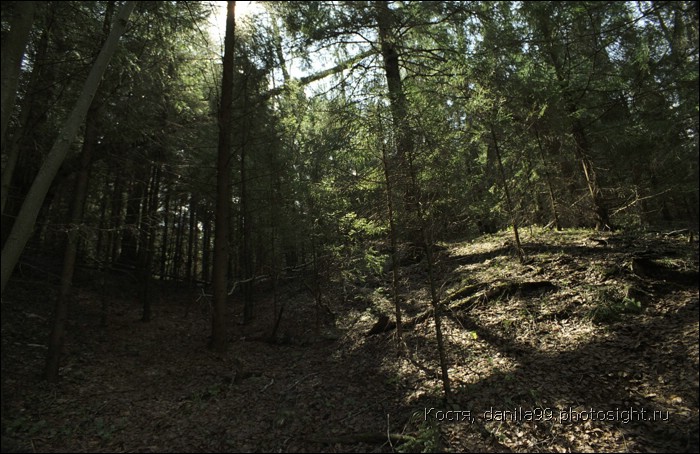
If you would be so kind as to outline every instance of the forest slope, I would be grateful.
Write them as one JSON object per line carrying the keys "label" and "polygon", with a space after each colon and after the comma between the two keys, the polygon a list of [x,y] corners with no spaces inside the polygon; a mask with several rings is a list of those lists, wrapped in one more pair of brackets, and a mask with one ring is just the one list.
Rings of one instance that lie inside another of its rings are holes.
{"label": "forest slope", "polygon": [[[138,322],[141,307],[127,293],[110,295],[108,325],[100,328],[100,295],[87,287],[76,289],[61,383],[52,386],[40,381],[51,304],[46,297],[57,291],[50,279],[38,280],[35,275],[15,279],[2,301],[2,451],[258,451],[262,452],[425,451],[581,451],[614,452],[653,451],[696,452],[698,448],[698,239],[654,233],[604,233],[591,237],[588,231],[545,232],[537,229],[523,232],[526,264],[517,263],[505,232],[445,246],[436,261],[444,305],[448,360],[457,402],[447,414],[442,403],[432,318],[421,316],[429,306],[424,261],[402,267],[407,317],[414,322],[405,337],[410,357],[397,359],[393,331],[368,335],[380,312],[392,314],[385,287],[358,286],[346,301],[325,295],[336,320],[327,320],[318,334],[313,328],[313,299],[292,284],[279,291],[286,308],[274,343],[265,341],[273,322],[271,294],[259,296],[260,315],[252,325],[236,327],[227,353],[214,355],[205,348],[209,327],[209,308],[196,291],[163,288],[151,323]],[[560,421],[566,415],[578,415],[579,421]],[[234,301],[235,316],[240,315],[240,303]]]}

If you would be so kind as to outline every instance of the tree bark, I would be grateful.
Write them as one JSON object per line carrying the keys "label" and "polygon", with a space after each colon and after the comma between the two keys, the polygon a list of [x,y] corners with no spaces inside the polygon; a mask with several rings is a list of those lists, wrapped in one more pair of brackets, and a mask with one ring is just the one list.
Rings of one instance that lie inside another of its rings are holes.
{"label": "tree bark", "polygon": [[213,284],[213,299],[212,332],[209,348],[218,351],[224,351],[226,344],[226,312],[227,280],[229,257],[229,209],[231,202],[231,169],[232,111],[235,34],[235,1],[228,1],[227,6],[226,35],[225,33],[221,100],[218,118],[219,136],[217,160],[217,188],[215,233]]}
{"label": "tree bark", "polygon": [[[395,315],[397,348],[398,352],[402,352],[402,319],[401,306],[399,296],[399,268],[398,247],[397,234],[394,216],[391,174],[389,167],[389,160],[384,143],[382,141],[382,161],[384,172],[387,207],[387,213],[389,221],[389,227],[391,254],[392,282],[392,297],[395,309]],[[381,129],[381,117],[379,123]]]}
{"label": "tree bark", "polygon": [[2,251],[2,258],[0,288],[0,294],[3,292],[28,240],[31,236],[35,223],[45,197],[74,140],[77,133],[84,120],[109,62],[116,49],[119,39],[126,28],[129,16],[137,4],[133,1],[129,1],[122,7],[109,35],[89,74],[82,91],[73,110],[66,121],[44,163],[39,171],[25,200]]}
{"label": "tree bark", "polygon": [[154,163],[152,166],[150,182],[147,193],[143,199],[141,220],[139,230],[140,234],[138,260],[139,293],[142,306],[142,321],[147,322],[151,320],[152,316],[152,306],[154,298],[153,291],[152,274],[152,270],[155,242],[155,228],[156,220],[154,215],[157,210],[159,194],[160,180],[160,163]]}
{"label": "tree bark", "polygon": [[[397,162],[394,168],[396,186],[403,194],[405,206],[403,226],[418,226],[414,215],[419,211],[416,190],[416,178],[413,166],[413,138],[408,123],[408,102],[403,87],[403,82],[401,77],[399,55],[394,32],[394,19],[387,1],[376,1],[375,5],[380,45],[388,92],[389,101],[396,140],[396,158]],[[409,240],[417,244],[422,243],[422,236],[415,227]]]}
{"label": "tree bark", "polygon": [[69,297],[76,261],[79,237],[79,229],[83,219],[84,207],[87,196],[87,190],[93,151],[97,144],[97,109],[91,109],[86,121],[85,136],[82,150],[80,170],[77,177],[72,205],[70,222],[61,278],[61,285],[54,309],[51,332],[49,338],[47,356],[45,366],[45,377],[49,382],[54,383],[58,382],[60,356],[65,337],[65,325],[68,313]]}
{"label": "tree bark", "polygon": [[165,280],[167,273],[168,250],[169,232],[170,208],[171,190],[167,187],[164,202],[162,239],[160,263],[160,280]]}
{"label": "tree bark", "polygon": [[[240,157],[240,232],[241,238],[239,258],[239,263],[241,274],[241,292],[243,297],[244,311],[243,318],[244,324],[248,324],[253,320],[254,312],[254,303],[252,299],[253,278],[252,241],[252,216],[249,209],[249,194],[247,181],[248,177],[247,170],[247,149],[248,145],[246,128],[241,132]],[[244,76],[243,85],[243,112],[247,113],[247,78]]]}
{"label": "tree bark", "polygon": [[197,200],[196,195],[190,193],[190,200],[188,214],[188,219],[189,223],[188,230],[187,258],[186,267],[186,280],[188,284],[192,284],[194,269],[193,271],[194,257],[194,247],[196,226],[197,210]]}
{"label": "tree bark", "polygon": [[516,252],[519,258],[521,265],[524,261],[524,257],[519,235],[518,224],[515,211],[507,182],[497,139],[493,125],[491,125],[490,130],[497,161],[501,181],[504,191],[506,197],[507,207],[510,215],[514,233]]}
{"label": "tree bark", "polygon": [[211,227],[211,223],[209,210],[207,209],[206,215],[203,221],[202,255],[202,282],[208,283],[210,279],[210,261]]}
{"label": "tree bark", "polygon": [[[79,172],[76,180],[72,210],[61,280],[61,286],[54,310],[53,324],[49,340],[45,372],[46,380],[53,383],[58,382],[60,354],[63,347],[65,336],[65,323],[67,319],[70,291],[75,268],[79,238],[79,228],[83,221],[84,211],[93,156],[98,143],[98,124],[100,105],[98,99],[93,98],[86,119],[83,145]],[[106,12],[103,27],[103,33],[106,40],[108,36],[114,10],[114,2],[110,2]]]}

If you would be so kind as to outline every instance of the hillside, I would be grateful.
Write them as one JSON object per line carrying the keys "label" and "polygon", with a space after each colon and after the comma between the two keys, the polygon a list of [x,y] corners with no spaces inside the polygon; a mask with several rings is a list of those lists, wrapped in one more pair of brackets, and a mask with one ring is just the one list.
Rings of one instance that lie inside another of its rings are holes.
{"label": "hillside", "polygon": [[518,264],[503,233],[444,245],[436,262],[442,289],[449,372],[456,401],[446,408],[442,401],[432,316],[423,315],[428,307],[424,261],[403,268],[407,325],[404,329],[407,355],[397,358],[394,330],[368,335],[380,312],[392,315],[385,287],[357,286],[346,300],[326,294],[330,312],[317,334],[314,328],[314,303],[309,293],[292,281],[278,291],[285,308],[273,342],[267,336],[273,323],[271,293],[259,297],[259,308],[270,311],[248,326],[237,325],[226,354],[214,354],[205,349],[210,324],[207,303],[195,290],[161,288],[152,323],[139,323],[140,305],[128,298],[108,297],[108,324],[101,328],[99,294],[87,287],[76,291],[61,382],[52,386],[40,380],[51,304],[44,296],[53,292],[50,280],[18,279],[2,302],[2,451],[102,451],[407,452],[433,451],[520,452],[631,452],[648,451],[695,452],[698,448],[698,242],[688,243],[687,235],[670,236],[659,233],[605,233],[592,237],[585,231],[548,232],[537,229],[524,233],[525,265]]}

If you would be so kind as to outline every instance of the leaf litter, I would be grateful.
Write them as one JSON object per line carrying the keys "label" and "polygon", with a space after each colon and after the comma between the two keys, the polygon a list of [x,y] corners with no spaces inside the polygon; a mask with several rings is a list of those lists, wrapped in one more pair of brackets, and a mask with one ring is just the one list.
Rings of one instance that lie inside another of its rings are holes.
{"label": "leaf litter", "polygon": [[698,247],[682,239],[651,233],[605,233],[592,240],[586,231],[551,232],[540,230],[524,235],[525,264],[520,264],[508,245],[506,232],[468,242],[444,244],[435,267],[440,279],[448,363],[456,402],[443,403],[432,317],[419,317],[429,308],[424,262],[401,268],[404,311],[416,323],[404,331],[404,355],[398,355],[394,330],[367,336],[379,313],[393,316],[388,289],[356,284],[351,297],[341,297],[331,281],[324,289],[324,297],[336,318],[316,328],[313,296],[289,284],[278,292],[286,307],[275,342],[268,340],[278,308],[269,292],[259,295],[257,320],[248,326],[239,325],[241,304],[235,298],[230,305],[231,342],[225,354],[206,350],[210,314],[205,306],[191,310],[199,290],[161,288],[151,323],[139,323],[140,307],[132,297],[109,296],[108,325],[100,326],[100,294],[88,288],[75,288],[60,383],[52,385],[40,380],[55,283],[28,278],[14,281],[2,301],[2,451],[147,452],[161,451],[338,452],[532,452],[638,452],[643,451],[698,452]]}

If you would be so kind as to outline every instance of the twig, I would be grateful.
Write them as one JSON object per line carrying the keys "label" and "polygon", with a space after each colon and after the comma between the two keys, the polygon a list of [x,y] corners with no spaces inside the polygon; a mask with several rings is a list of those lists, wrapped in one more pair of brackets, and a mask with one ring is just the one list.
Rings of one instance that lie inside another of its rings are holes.
{"label": "twig", "polygon": [[390,422],[390,416],[387,412],[387,439],[390,446],[392,450],[392,452],[395,452],[395,449],[391,439],[390,425],[389,420]]}
{"label": "twig", "polygon": [[312,376],[316,375],[316,373],[311,373],[303,377],[298,380],[288,388],[287,388],[285,392],[288,392],[295,387],[300,383],[306,379]]}
{"label": "twig", "polygon": [[259,392],[261,393],[263,392],[271,386],[274,382],[274,378],[271,378],[271,379],[270,383],[269,383],[262,388]]}

